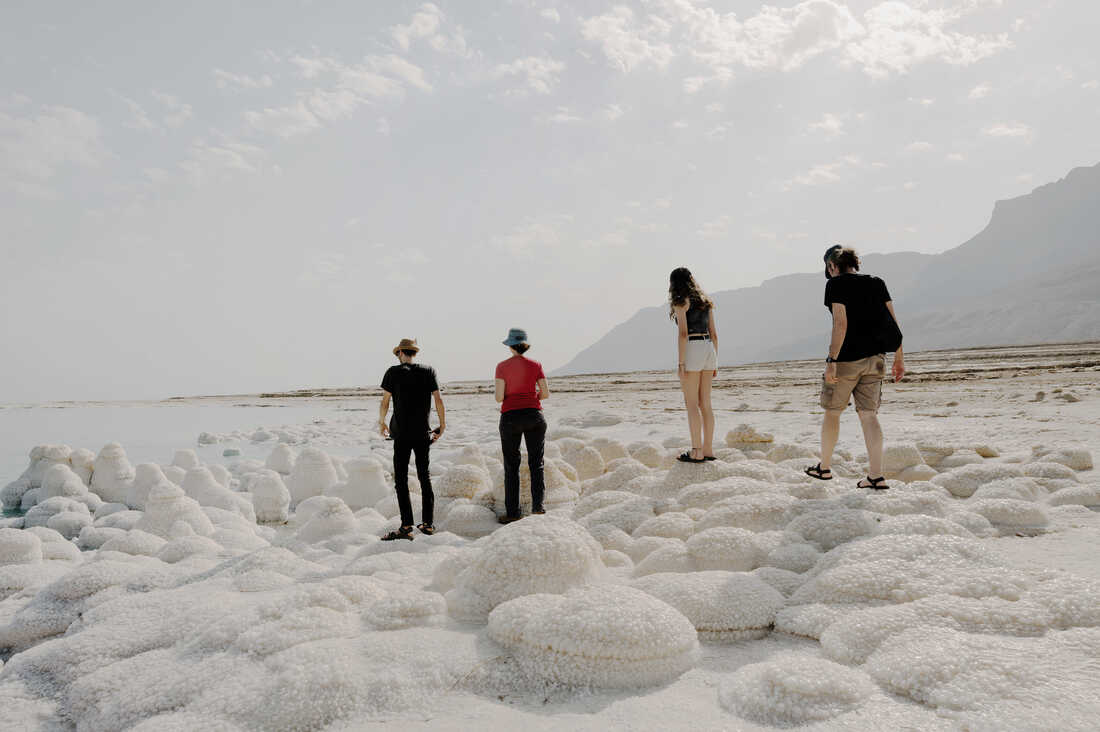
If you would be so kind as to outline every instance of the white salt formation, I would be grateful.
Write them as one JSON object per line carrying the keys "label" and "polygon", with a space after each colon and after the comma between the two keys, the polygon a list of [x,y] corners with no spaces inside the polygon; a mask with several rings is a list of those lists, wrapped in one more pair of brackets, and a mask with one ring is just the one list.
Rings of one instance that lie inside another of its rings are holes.
{"label": "white salt formation", "polygon": [[778,611],[786,604],[783,595],[761,580],[749,574],[719,571],[702,571],[683,574],[669,573],[651,574],[634,581],[632,586],[658,598],[680,611],[690,620],[703,641],[727,641],[760,638],[768,634]]}
{"label": "white salt formation", "polygon": [[536,680],[566,685],[617,688],[643,687],[672,680],[693,666],[699,654],[696,632],[690,621],[672,607],[646,593],[625,586],[605,585],[571,590],[564,595],[540,594],[523,596],[500,605],[489,616],[489,637],[512,652],[521,670]]}
{"label": "white salt formation", "polygon": [[347,474],[345,479],[325,489],[324,495],[339,498],[353,511],[374,505],[392,493],[392,489],[388,482],[381,462],[373,457],[351,459],[345,466]]}
{"label": "white salt formation", "polygon": [[491,477],[486,469],[473,464],[459,463],[449,468],[438,481],[433,482],[433,488],[437,496],[444,498],[463,498],[472,499],[479,493],[492,490],[493,485]]}
{"label": "white salt formation", "polygon": [[249,523],[255,523],[256,517],[252,502],[247,498],[226,488],[216,480],[210,470],[205,467],[196,467],[188,470],[181,487],[187,496],[195,500],[199,505],[217,508],[238,514]]}
{"label": "white salt formation", "polygon": [[830,719],[859,708],[875,693],[875,686],[865,673],[828,661],[801,654],[787,653],[766,662],[747,665],[737,670],[719,690],[719,702],[730,712],[745,719],[765,725],[792,726]]}
{"label": "white salt formation", "polygon": [[295,462],[296,456],[293,449],[288,445],[284,443],[279,443],[272,451],[265,464],[266,467],[279,473],[284,476],[289,476],[293,470]]}
{"label": "white salt formation", "polygon": [[285,523],[289,517],[290,494],[278,472],[268,469],[263,469],[257,472],[257,476],[250,484],[252,499],[257,521],[263,523]]}
{"label": "white salt formation", "polygon": [[303,449],[296,459],[294,466],[287,481],[287,487],[290,491],[292,502],[296,504],[310,497],[323,495],[325,491],[335,485],[339,480],[335,468],[327,454],[316,448],[308,447]]}
{"label": "white salt formation", "polygon": [[91,486],[91,490],[99,496],[103,501],[121,503],[125,501],[130,490],[130,484],[136,475],[134,469],[128,460],[122,446],[117,443],[109,443],[100,450],[94,464]]}

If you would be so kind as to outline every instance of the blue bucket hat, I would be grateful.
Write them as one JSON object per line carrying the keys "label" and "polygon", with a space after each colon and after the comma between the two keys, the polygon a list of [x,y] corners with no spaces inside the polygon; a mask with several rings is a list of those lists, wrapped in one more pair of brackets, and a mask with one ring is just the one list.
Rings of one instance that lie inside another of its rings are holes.
{"label": "blue bucket hat", "polygon": [[509,330],[508,337],[503,342],[504,345],[509,346],[515,346],[519,344],[527,342],[527,332],[518,328],[512,328]]}

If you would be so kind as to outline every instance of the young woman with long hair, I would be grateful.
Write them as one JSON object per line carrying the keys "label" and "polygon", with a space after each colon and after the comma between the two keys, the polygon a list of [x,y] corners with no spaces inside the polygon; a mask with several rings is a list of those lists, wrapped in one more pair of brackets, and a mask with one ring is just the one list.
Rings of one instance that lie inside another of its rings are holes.
{"label": "young woman with long hair", "polygon": [[678,459],[684,462],[699,462],[716,459],[713,445],[715,422],[711,398],[712,382],[717,373],[718,335],[714,303],[699,286],[689,270],[681,267],[671,271],[669,290],[670,318],[676,322],[678,329],[678,374],[687,411],[691,440],[691,450],[680,455]]}

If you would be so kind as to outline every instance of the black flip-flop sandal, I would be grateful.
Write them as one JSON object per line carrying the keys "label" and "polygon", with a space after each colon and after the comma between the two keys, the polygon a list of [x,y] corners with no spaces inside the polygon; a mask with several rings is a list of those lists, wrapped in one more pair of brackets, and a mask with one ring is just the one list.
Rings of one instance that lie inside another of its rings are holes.
{"label": "black flip-flop sandal", "polygon": [[[822,470],[820,462],[817,465],[809,467],[804,470],[805,474],[813,478],[824,481],[828,481],[833,479],[831,469]],[[825,476],[827,472],[829,475]]]}
{"label": "black flip-flop sandal", "polygon": [[401,539],[413,540],[415,538],[412,535],[413,527],[409,526],[410,527],[400,527],[399,529],[390,532],[381,538],[382,541],[391,541]]}
{"label": "black flip-flop sandal", "polygon": [[869,475],[865,479],[870,485],[861,485],[862,481],[857,482],[856,487],[862,489],[887,490],[891,487],[884,482],[886,481],[885,476],[873,479]]}
{"label": "black flip-flop sandal", "polygon": [[703,459],[705,461],[716,461],[719,459],[715,456],[704,456]]}
{"label": "black flip-flop sandal", "polygon": [[422,533],[426,535],[433,535],[435,531],[434,526],[422,523],[415,526]]}
{"label": "black flip-flop sandal", "polygon": [[692,458],[689,452],[685,452],[678,456],[677,460],[681,462],[692,463],[700,463],[705,462],[705,459],[700,459]]}

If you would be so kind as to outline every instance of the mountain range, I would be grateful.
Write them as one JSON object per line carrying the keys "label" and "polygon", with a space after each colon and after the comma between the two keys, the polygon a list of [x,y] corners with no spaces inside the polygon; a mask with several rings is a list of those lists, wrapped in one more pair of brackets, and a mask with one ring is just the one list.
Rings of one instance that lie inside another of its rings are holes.
{"label": "mountain range", "polygon": [[[1073,169],[1066,177],[1017,198],[996,202],[988,226],[959,247],[935,255],[907,252],[863,256],[861,271],[881,277],[887,282],[905,338],[906,350],[1100,340],[1100,165]],[[829,316],[823,305],[823,272],[784,275],[766,281],[759,286],[710,293],[717,306],[722,344],[721,363],[726,365],[823,356],[827,347]],[[671,368],[675,357],[667,305],[643,308],[580,353],[554,374],[606,373]]]}

